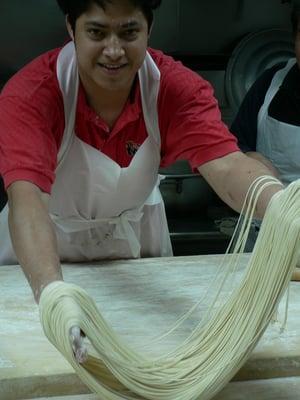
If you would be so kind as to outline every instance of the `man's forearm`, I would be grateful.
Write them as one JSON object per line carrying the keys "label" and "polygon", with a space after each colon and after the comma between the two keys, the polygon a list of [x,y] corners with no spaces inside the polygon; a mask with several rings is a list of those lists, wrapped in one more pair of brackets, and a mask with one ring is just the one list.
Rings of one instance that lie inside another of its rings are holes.
{"label": "man's forearm", "polygon": [[34,188],[30,183],[24,182],[18,182],[15,186],[8,191],[9,195],[9,227],[13,246],[19,262],[29,282],[37,302],[44,287],[51,282],[62,279],[62,275],[57,248],[57,244],[55,232],[46,205],[38,188]]}
{"label": "man's forearm", "polygon": [[268,159],[262,154],[258,152],[247,152],[246,154],[247,156],[256,160],[260,162],[266,166],[271,172],[275,177],[279,178],[279,172],[272,163],[269,159]]}
{"label": "man's forearm", "polygon": [[[273,176],[273,173],[263,164],[247,156],[240,152],[236,152],[224,157],[212,161],[205,164],[199,168],[200,172],[220,197],[225,202],[232,208],[237,211],[240,212],[242,208],[248,189],[257,177],[265,175],[269,175]],[[268,204],[272,196],[284,187],[280,185],[273,185],[263,191],[258,200],[255,215],[258,219],[263,217]]]}

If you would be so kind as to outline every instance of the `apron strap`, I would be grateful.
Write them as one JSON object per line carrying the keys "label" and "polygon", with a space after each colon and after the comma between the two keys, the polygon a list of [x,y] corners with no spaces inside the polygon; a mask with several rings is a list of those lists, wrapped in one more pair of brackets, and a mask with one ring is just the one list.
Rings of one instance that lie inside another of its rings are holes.
{"label": "apron strap", "polygon": [[265,99],[263,104],[259,112],[257,126],[259,131],[264,120],[268,114],[268,109],[270,105],[280,86],[288,73],[295,64],[296,63],[296,59],[294,59],[296,58],[290,59],[285,67],[276,72],[272,80],[269,88],[265,96]]}
{"label": "apron strap", "polygon": [[58,167],[62,164],[62,160],[67,153],[72,143],[76,117],[77,102],[79,83],[79,77],[75,50],[73,42],[69,42],[61,51],[58,57],[56,66],[59,85],[63,97],[65,121],[65,130],[57,157],[58,161]]}

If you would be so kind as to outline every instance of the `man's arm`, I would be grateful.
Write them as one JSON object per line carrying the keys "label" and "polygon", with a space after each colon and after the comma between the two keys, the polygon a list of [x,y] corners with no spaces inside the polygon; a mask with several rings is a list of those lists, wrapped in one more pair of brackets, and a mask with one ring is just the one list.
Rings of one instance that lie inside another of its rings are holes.
{"label": "man's arm", "polygon": [[268,158],[267,158],[262,154],[258,152],[248,152],[245,154],[249,157],[261,162],[263,164],[270,170],[273,175],[279,179],[280,179],[280,175],[279,172]]}
{"label": "man's arm", "polygon": [[[232,208],[237,211],[241,211],[242,206],[249,188],[254,180],[258,177],[264,175],[273,175],[271,171],[262,163],[254,159],[247,156],[241,152],[235,152],[211,161],[204,164],[198,168],[199,171],[222,200]],[[262,218],[264,214],[271,197],[284,187],[278,185],[273,185],[263,191],[258,200],[255,216],[258,218]]]}
{"label": "man's arm", "polygon": [[62,280],[62,275],[58,253],[56,235],[48,211],[48,207],[49,195],[42,193],[40,189],[35,185],[26,181],[18,181],[11,184],[7,190],[8,195],[9,215],[8,219],[11,238],[13,246],[18,260],[28,280],[33,292],[35,298],[37,302],[44,287],[51,282],[58,280]]}
{"label": "man's arm", "polygon": [[[17,181],[9,186],[7,191],[8,195],[9,209],[9,226],[12,243],[19,262],[29,282],[36,300],[38,302],[43,289],[52,282],[63,279],[58,252],[56,236],[53,225],[48,212],[49,195],[42,193],[40,189],[35,185],[26,181]],[[70,337],[75,357],[81,363],[87,359],[87,349],[79,327],[75,326],[70,329]]]}

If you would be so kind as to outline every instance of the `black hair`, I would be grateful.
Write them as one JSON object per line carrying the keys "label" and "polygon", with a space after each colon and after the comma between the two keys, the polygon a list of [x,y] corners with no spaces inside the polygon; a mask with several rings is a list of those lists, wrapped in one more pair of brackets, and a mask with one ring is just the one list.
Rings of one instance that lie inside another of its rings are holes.
{"label": "black hair", "polygon": [[[76,21],[83,13],[87,11],[91,4],[94,3],[105,9],[107,3],[112,3],[114,0],[57,0],[58,5],[64,14],[68,16],[69,21],[73,31],[75,31],[75,27]],[[153,19],[153,10],[159,7],[162,1],[163,0],[129,0],[133,5],[141,9],[148,23],[148,28],[150,29]]]}

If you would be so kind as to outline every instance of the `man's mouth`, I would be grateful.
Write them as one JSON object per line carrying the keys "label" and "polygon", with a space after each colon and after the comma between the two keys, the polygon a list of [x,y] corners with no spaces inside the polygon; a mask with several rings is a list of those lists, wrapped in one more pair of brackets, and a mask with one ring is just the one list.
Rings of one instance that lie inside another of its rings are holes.
{"label": "man's mouth", "polygon": [[112,72],[116,72],[122,69],[128,65],[126,64],[108,64],[98,63],[98,65],[108,71]]}

